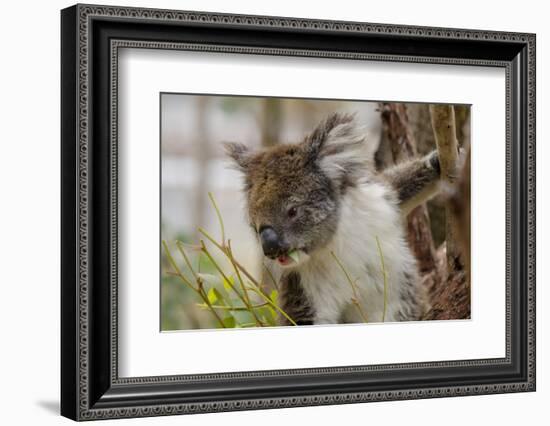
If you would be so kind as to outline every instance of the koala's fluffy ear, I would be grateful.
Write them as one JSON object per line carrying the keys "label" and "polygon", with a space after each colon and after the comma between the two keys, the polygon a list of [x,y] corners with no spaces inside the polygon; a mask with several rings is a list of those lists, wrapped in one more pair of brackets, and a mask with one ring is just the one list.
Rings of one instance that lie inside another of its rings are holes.
{"label": "koala's fluffy ear", "polygon": [[227,155],[232,159],[239,170],[246,172],[251,161],[252,157],[252,153],[249,147],[240,143],[226,142],[223,144]]}
{"label": "koala's fluffy ear", "polygon": [[319,164],[321,168],[331,179],[336,180],[343,184],[354,184],[374,162],[374,154],[377,148],[366,141],[366,129],[360,127],[355,124],[353,115],[347,114],[333,114],[323,120],[306,140],[311,158]]}

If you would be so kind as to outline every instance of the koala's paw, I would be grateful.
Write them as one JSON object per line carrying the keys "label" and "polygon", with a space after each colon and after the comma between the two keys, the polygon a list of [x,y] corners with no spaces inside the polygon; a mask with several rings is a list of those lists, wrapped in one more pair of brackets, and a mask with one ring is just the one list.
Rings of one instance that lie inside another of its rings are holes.
{"label": "koala's paw", "polygon": [[441,171],[440,167],[440,164],[438,152],[435,149],[429,156],[428,161],[428,165],[432,168],[433,168],[439,175]]}

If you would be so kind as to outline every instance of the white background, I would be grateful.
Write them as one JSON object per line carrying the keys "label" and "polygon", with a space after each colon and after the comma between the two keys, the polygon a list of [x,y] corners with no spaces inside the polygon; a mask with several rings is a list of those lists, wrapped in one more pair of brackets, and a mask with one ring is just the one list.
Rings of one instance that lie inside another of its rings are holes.
{"label": "white background", "polygon": [[[27,2],[3,4],[1,25],[2,61],[0,84],[1,115],[0,136],[2,151],[0,155],[1,209],[0,232],[1,286],[0,307],[1,333],[0,368],[1,417],[3,424],[68,424],[68,420],[58,417],[59,371],[59,32],[59,9],[71,4],[63,1]],[[375,22],[537,32],[537,37],[538,177],[538,333],[538,389],[537,393],[307,408],[149,419],[119,420],[120,424],[171,424],[210,425],[238,423],[242,425],[295,424],[316,418],[317,423],[330,425],[344,421],[364,424],[451,425],[475,424],[488,420],[494,425],[546,424],[548,420],[547,404],[550,398],[549,337],[548,290],[545,285],[549,280],[549,228],[544,218],[550,217],[550,203],[544,195],[550,183],[550,169],[543,164],[550,154],[548,125],[544,119],[550,115],[550,100],[547,77],[550,73],[550,30],[547,25],[548,12],[543,10],[544,1],[502,1],[482,2],[465,0],[444,5],[439,1],[362,2],[342,0],[338,2],[254,1],[235,0],[151,1],[113,2],[106,0],[102,3],[153,7],[367,21]]]}
{"label": "white background", "polygon": [[[119,374],[123,377],[209,373],[227,371],[260,370],[463,359],[497,358],[505,356],[505,232],[505,74],[503,69],[444,65],[356,62],[310,58],[278,57],[275,61],[268,56],[126,49],[119,56],[119,155],[122,160],[119,168],[120,200],[119,267]],[[472,249],[472,320],[460,321],[302,327],[205,331],[199,330],[176,333],[159,333],[158,243],[159,239],[159,148],[159,92],[176,92],[223,93],[262,96],[282,96],[401,100],[423,102],[471,103],[472,125]],[[493,178],[486,179],[485,164],[493,164]],[[270,348],[259,357],[250,355],[257,348]],[[220,356],[219,348],[231,348]],[[477,256],[490,251],[491,256]],[[319,82],[334,81],[328,86]]]}

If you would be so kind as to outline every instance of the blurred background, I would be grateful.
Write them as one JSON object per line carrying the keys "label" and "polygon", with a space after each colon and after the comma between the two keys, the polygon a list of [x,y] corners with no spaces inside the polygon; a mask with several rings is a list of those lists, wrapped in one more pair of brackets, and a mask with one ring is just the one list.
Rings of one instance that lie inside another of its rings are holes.
{"label": "blurred background", "polygon": [[[368,140],[381,146],[377,155],[377,165],[382,168],[401,158],[391,151],[396,149],[388,140],[388,121],[383,118],[385,105],[400,105],[405,111],[416,141],[414,149],[420,155],[436,148],[427,104],[383,104],[376,102],[266,98],[176,94],[163,93],[161,99],[161,237],[167,244],[172,254],[177,253],[176,240],[195,245],[200,239],[198,228],[203,227],[218,239],[221,235],[217,217],[208,195],[212,193],[224,220],[226,237],[230,239],[235,257],[253,275],[260,278],[266,274],[255,238],[245,220],[244,200],[241,174],[232,168],[224,153],[222,141],[240,142],[255,148],[282,143],[298,143],[327,115],[334,112],[354,112],[358,124],[365,126]],[[162,249],[161,294],[161,331],[218,327],[211,312],[198,306],[200,298],[177,277],[169,274],[170,263]],[[434,248],[438,247],[445,239],[445,212],[435,199],[428,208]],[[469,107],[456,106],[458,140],[469,144]],[[214,274],[215,270],[211,262],[190,250],[191,263],[204,274]],[[249,319],[238,313],[233,320],[245,325]],[[224,263],[224,256],[213,248],[212,253],[218,262]],[[174,255],[174,259],[180,262],[182,257]]]}

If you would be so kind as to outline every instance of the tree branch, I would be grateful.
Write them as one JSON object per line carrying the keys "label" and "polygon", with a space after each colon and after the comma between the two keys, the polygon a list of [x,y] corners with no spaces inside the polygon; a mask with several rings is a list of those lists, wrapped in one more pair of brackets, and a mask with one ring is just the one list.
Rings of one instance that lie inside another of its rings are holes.
{"label": "tree branch", "polygon": [[[431,120],[439,156],[441,175],[441,179],[451,188],[455,188],[457,179],[458,147],[458,143],[456,135],[455,113],[453,105],[435,104],[430,106]],[[463,268],[459,260],[460,252],[457,237],[459,233],[456,221],[456,217],[453,213],[451,204],[448,202],[446,206],[446,237],[447,259],[449,271]]]}

